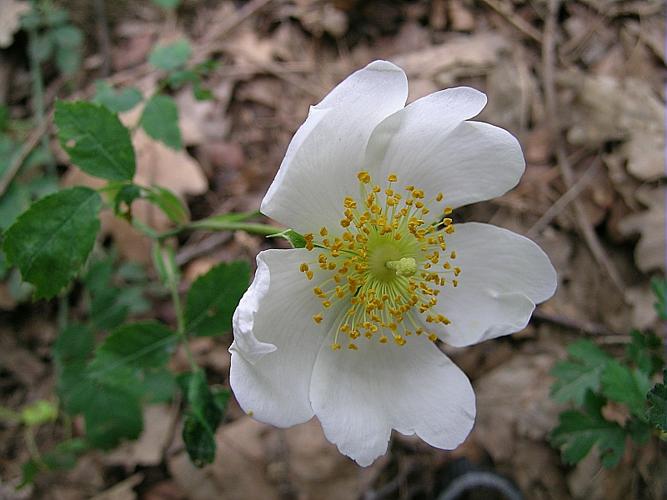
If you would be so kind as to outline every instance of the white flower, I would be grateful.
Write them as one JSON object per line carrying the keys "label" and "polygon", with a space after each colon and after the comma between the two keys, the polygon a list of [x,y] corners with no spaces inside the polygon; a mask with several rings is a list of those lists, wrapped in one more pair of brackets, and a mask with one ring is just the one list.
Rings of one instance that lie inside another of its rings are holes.
{"label": "white flower", "polygon": [[466,438],[475,420],[475,397],[468,378],[432,342],[439,339],[453,346],[465,346],[524,329],[537,303],[547,300],[556,290],[556,274],[546,254],[529,239],[497,227],[474,222],[453,224],[451,212],[460,206],[498,196],[516,185],[525,168],[519,142],[504,129],[471,120],[486,104],[485,94],[465,86],[437,92],[405,106],[408,80],[401,69],[387,61],[375,61],[347,78],[313,108],[292,140],[277,175],[260,207],[263,213],[306,236],[307,248],[262,251],[258,256],[256,277],[235,311],[230,381],[241,408],[258,420],[285,428],[318,417],[327,438],[361,465],[367,465],[386,452],[391,430],[416,435],[435,447],[452,450]]}

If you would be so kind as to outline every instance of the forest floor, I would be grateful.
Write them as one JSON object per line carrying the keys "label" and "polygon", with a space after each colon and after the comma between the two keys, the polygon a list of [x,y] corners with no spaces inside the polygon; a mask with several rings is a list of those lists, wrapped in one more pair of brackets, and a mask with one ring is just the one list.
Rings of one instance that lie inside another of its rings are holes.
{"label": "forest floor", "polygon": [[[270,499],[435,498],[456,466],[492,470],[514,481],[527,499],[597,499],[661,498],[664,483],[656,469],[660,454],[659,445],[629,446],[618,468],[605,470],[594,453],[576,466],[565,466],[547,438],[563,407],[549,398],[552,366],[566,355],[566,345],[580,338],[592,339],[610,352],[621,353],[632,329],[660,328],[653,305],[649,278],[665,273],[664,93],[665,65],[665,7],[662,1],[581,0],[558,3],[544,0],[424,0],[404,1],[318,0],[184,1],[174,16],[147,2],[107,2],[105,35],[90,1],[61,2],[86,35],[84,69],[73,85],[45,73],[47,114],[56,98],[91,97],[94,80],[104,77],[120,88],[131,85],[148,92],[157,85],[157,76],[144,62],[155,43],[187,37],[196,60],[214,59],[220,63],[205,82],[215,99],[199,102],[188,91],[176,92],[185,149],[178,154],[150,140],[137,144],[139,176],[172,189],[187,200],[194,219],[221,212],[257,210],[293,135],[312,105],[348,74],[375,59],[388,59],[405,69],[410,82],[410,101],[443,88],[465,84],[487,92],[489,103],[478,119],[506,128],[520,140],[528,167],[519,185],[503,197],[462,209],[462,219],[494,223],[532,238],[548,253],[559,275],[557,295],[538,307],[528,328],[517,334],[464,349],[444,349],[473,381],[479,410],[474,430],[466,442],[453,452],[434,449],[416,438],[394,435],[388,454],[366,469],[360,468],[325,440],[317,420],[284,431],[256,422],[244,414],[233,399],[217,436],[218,452],[215,464],[198,470],[189,463],[174,418],[173,404],[148,407],[142,439],[109,453],[88,453],[72,471],[44,475],[34,486],[17,492],[12,488],[29,453],[12,427],[0,425],[0,498],[94,499]],[[7,282],[0,283],[0,405],[15,409],[33,399],[54,397],[54,369],[51,352],[57,329],[54,305],[22,301]],[[252,262],[259,251],[282,243],[240,233],[194,234],[179,240],[178,260],[189,282],[221,260],[242,259]],[[31,84],[21,38],[0,54],[0,102],[6,102],[13,118],[29,117]],[[231,335],[193,340],[190,346],[212,381],[228,386]],[[150,246],[129,225],[108,219],[102,226],[120,257],[150,267]],[[58,153],[58,170],[63,186],[91,182]],[[164,321],[174,321],[170,304],[154,296],[151,311]],[[59,432],[45,428],[38,438],[46,448]],[[167,225],[146,209],[141,216],[158,227]],[[173,364],[186,363],[178,354]]]}

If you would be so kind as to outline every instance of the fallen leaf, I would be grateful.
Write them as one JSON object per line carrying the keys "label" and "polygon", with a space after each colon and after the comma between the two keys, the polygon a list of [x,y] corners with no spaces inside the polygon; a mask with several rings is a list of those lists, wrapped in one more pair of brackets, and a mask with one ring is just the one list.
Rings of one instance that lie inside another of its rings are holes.
{"label": "fallen leaf", "polygon": [[7,48],[12,44],[14,35],[20,28],[20,17],[31,10],[30,3],[26,1],[16,0],[0,0],[0,11],[2,14],[0,17],[0,48]]}
{"label": "fallen leaf", "polygon": [[634,255],[636,266],[644,272],[660,269],[665,270],[665,198],[667,191],[664,187],[651,188],[646,186],[637,191],[637,197],[648,209],[628,216],[619,222],[619,231],[626,236],[639,234],[640,238],[635,248]]}

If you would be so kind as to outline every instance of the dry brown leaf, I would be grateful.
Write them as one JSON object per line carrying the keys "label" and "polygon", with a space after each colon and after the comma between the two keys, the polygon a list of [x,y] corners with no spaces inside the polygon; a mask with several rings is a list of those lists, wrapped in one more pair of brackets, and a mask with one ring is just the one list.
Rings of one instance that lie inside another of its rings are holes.
{"label": "dry brown leaf", "polygon": [[560,82],[575,90],[577,97],[572,108],[574,112],[569,117],[571,124],[567,139],[574,144],[598,147],[605,142],[621,140],[625,142],[620,152],[627,160],[627,168],[630,173],[641,180],[654,180],[664,176],[664,105],[646,82],[636,78],[621,80],[608,76],[592,76],[570,71],[559,75]]}
{"label": "dry brown leaf", "polygon": [[634,256],[637,267],[644,272],[660,269],[665,270],[665,198],[667,190],[660,187],[652,188],[645,186],[637,191],[636,198],[646,206],[647,210],[631,215],[626,216],[619,224],[619,230],[626,236],[640,234],[640,238],[635,248]]}
{"label": "dry brown leaf", "polygon": [[130,470],[137,465],[152,466],[159,464],[162,458],[163,449],[167,445],[166,441],[169,437],[169,431],[172,424],[173,416],[170,407],[166,405],[155,405],[145,407],[143,413],[144,428],[138,440],[126,443],[105,456],[105,461],[110,464],[123,466]]}
{"label": "dry brown leaf", "polygon": [[0,0],[0,48],[4,48],[8,47],[12,44],[14,35],[20,28],[20,17],[31,10],[30,3],[26,1],[16,0]]}
{"label": "dry brown leaf", "polygon": [[557,422],[558,406],[549,398],[549,391],[552,381],[549,372],[555,360],[553,355],[537,354],[532,356],[519,355],[483,376],[476,382],[477,410],[477,419],[473,435],[495,460],[502,461],[510,460],[514,454],[519,436],[536,441],[543,440]]}
{"label": "dry brown leaf", "polygon": [[360,468],[349,459],[340,454],[334,445],[328,442],[324,436],[320,424],[315,419],[284,431],[261,423],[244,416],[222,427],[217,434],[218,451],[216,461],[211,467],[201,470],[193,468],[184,452],[171,460],[168,468],[183,491],[188,491],[192,500],[206,500],[213,498],[228,500],[259,498],[269,500],[282,498],[281,492],[292,491],[297,498],[308,500],[340,500],[359,497],[362,492],[362,478],[359,473]]}
{"label": "dry brown leaf", "polygon": [[442,44],[432,46],[422,50],[402,54],[392,59],[395,63],[404,69],[410,78],[434,78],[439,85],[445,86],[451,84],[458,77],[466,75],[477,75],[485,72],[496,63],[499,53],[508,46],[507,40],[495,33],[481,33],[473,35],[458,36]]}

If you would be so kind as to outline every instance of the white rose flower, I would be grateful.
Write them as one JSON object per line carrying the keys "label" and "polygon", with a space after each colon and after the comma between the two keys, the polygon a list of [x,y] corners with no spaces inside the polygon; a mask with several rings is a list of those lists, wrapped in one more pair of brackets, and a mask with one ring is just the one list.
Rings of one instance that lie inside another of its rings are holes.
{"label": "white rose flower", "polygon": [[240,406],[257,420],[284,428],[318,417],[328,440],[364,467],[386,452],[392,428],[403,434],[415,434],[437,448],[454,449],[468,436],[475,419],[475,398],[469,379],[434,343],[437,339],[454,346],[466,346],[524,329],[536,305],[554,295],[557,276],[546,254],[531,240],[504,229],[481,223],[454,223],[451,213],[458,207],[501,195],[516,185],[526,166],[519,143],[509,132],[491,125],[470,120],[487,104],[485,94],[464,86],[434,93],[405,106],[408,79],[401,69],[387,61],[375,61],[347,78],[313,108],[293,138],[276,177],[262,203],[261,212],[306,236],[306,248],[265,250],[258,255],[256,277],[235,311],[230,383]]}

